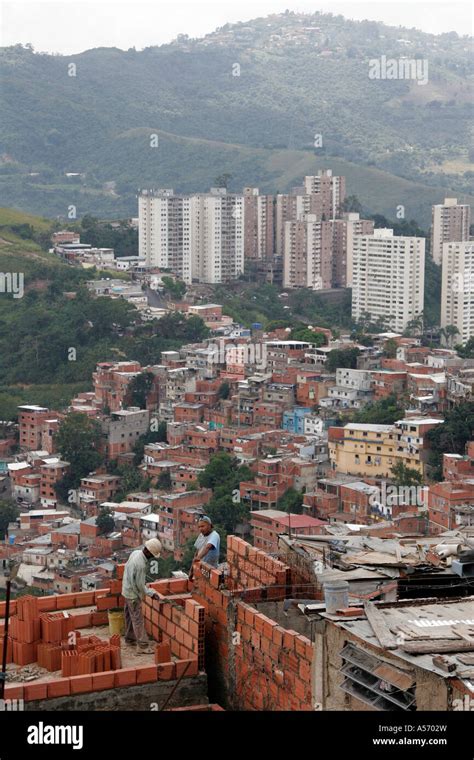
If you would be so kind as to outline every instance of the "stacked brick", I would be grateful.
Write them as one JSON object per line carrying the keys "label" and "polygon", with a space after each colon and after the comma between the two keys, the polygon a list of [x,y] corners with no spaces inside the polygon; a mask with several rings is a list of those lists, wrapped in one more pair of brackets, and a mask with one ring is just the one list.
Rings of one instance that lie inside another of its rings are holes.
{"label": "stacked brick", "polygon": [[279,587],[269,590],[268,598],[280,599],[285,598],[286,591],[291,583],[291,571],[289,567],[280,561],[271,557],[264,551],[257,549],[241,539],[230,535],[227,540],[227,560],[230,570],[230,582],[228,586],[237,590],[243,588],[247,589],[268,586]]}
{"label": "stacked brick", "polygon": [[[122,668],[120,654],[120,637],[117,633],[106,642],[95,636],[81,636],[78,628],[107,623],[107,609],[123,606],[120,580],[112,581],[109,588],[96,591],[40,597],[23,598],[10,602],[10,625],[15,615],[19,620],[13,624],[15,633],[30,637],[38,635],[38,627],[28,625],[36,621],[39,625],[39,639],[31,642],[36,648],[34,661],[51,671],[61,670],[62,677],[28,684],[10,684],[5,687],[5,699],[43,700],[108,689],[125,687],[195,676],[204,667],[204,608],[191,598],[190,589],[193,585],[186,581],[175,579],[152,584],[161,597],[152,601],[147,597],[145,603],[146,624],[150,634],[159,642],[154,664]],[[13,661],[13,645],[17,640],[9,636],[7,652],[9,663]],[[4,602],[0,604],[0,618],[5,616],[6,606]],[[80,610],[75,608],[97,605],[97,610]],[[123,577],[123,564],[118,569],[118,578]],[[2,654],[3,636],[0,641],[0,654]],[[164,612],[165,604],[169,611]]]}
{"label": "stacked brick", "polygon": [[237,617],[236,630],[239,634],[234,648],[236,685],[235,689],[236,707],[243,710],[294,711],[313,710],[312,697],[311,678],[313,654],[313,647],[310,640],[294,631],[285,629],[269,618],[240,600],[237,605]]}
{"label": "stacked brick", "polygon": [[40,613],[38,609],[37,598],[32,596],[24,596],[17,600],[16,609],[16,615],[11,615],[9,631],[12,643],[12,662],[18,665],[22,666],[36,662],[37,656],[37,647],[41,637]]}
{"label": "stacked brick", "polygon": [[76,633],[75,644],[69,645],[65,642],[61,654],[61,668],[63,677],[89,674],[121,669],[120,635],[115,635],[107,642],[96,636],[83,637]]}
{"label": "stacked brick", "polygon": [[[156,662],[159,667],[166,665],[173,667],[178,678],[186,667],[186,675],[193,675],[204,668],[205,608],[192,598],[189,589],[193,586],[188,580],[172,579],[151,584],[152,588],[158,592],[158,598],[145,597],[143,604],[146,631],[155,641],[168,644],[170,651],[170,655],[167,663],[163,662],[163,654],[158,655],[158,649]],[[179,659],[175,662],[171,660],[171,655]]]}

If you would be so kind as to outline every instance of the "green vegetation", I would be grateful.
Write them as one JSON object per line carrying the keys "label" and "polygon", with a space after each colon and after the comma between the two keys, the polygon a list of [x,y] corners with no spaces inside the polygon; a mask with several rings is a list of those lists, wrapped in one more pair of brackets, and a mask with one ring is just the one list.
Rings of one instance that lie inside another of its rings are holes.
{"label": "green vegetation", "polygon": [[290,487],[285,492],[281,498],[277,501],[277,509],[295,514],[302,514],[303,510],[303,494],[292,487]]}
{"label": "green vegetation", "polygon": [[[136,188],[160,185],[184,191],[204,190],[216,181],[232,190],[253,184],[265,191],[282,191],[300,182],[302,176],[328,165],[348,178],[349,196],[357,192],[362,207],[390,216],[402,202],[413,216],[427,223],[431,204],[447,196],[469,193],[473,167],[464,140],[470,121],[469,63],[466,40],[454,34],[437,35],[435,48],[432,35],[367,21],[355,22],[338,15],[284,13],[224,27],[202,40],[181,37],[169,44],[140,51],[99,48],[71,56],[40,54],[21,44],[1,50],[2,74],[0,146],[0,192],[12,205],[65,218],[72,203],[80,216],[91,213],[114,219],[136,215]],[[430,80],[426,88],[407,80],[375,81],[367,77],[370,58],[407,56],[407,52],[430,61]],[[63,76],[70,60],[78,66],[78,78]],[[322,147],[314,149],[315,129],[324,136]],[[232,76],[234,61],[241,61],[242,77]],[[158,147],[150,148],[150,133],[159,135]],[[35,81],[35,97],[31,95],[31,81]],[[34,140],[28,130],[35,124]],[[432,138],[434,120],[437,140]]]}
{"label": "green vegetation", "polygon": [[138,251],[138,230],[129,225],[126,221],[122,220],[118,223],[118,226],[112,226],[110,223],[101,221],[87,213],[82,218],[79,223],[73,224],[67,224],[67,229],[76,230],[80,233],[81,243],[87,243],[94,247],[107,248],[113,248],[116,257],[131,256],[137,255]]}
{"label": "green vegetation", "polygon": [[[197,341],[209,334],[200,317],[193,316],[188,319],[176,312],[146,325],[141,323],[134,307],[123,300],[104,297],[94,298],[86,289],[85,282],[102,274],[93,269],[83,270],[69,266],[44,249],[36,240],[44,235],[43,246],[55,226],[43,219],[7,209],[0,209],[0,271],[24,273],[24,296],[18,299],[7,293],[0,297],[0,419],[15,419],[18,404],[35,403],[57,409],[63,409],[77,393],[90,389],[91,375],[98,361],[113,361],[128,358],[147,364],[157,363],[163,350],[179,348],[184,342]],[[138,405],[142,406],[148,378],[137,379],[132,389]],[[86,221],[86,229],[95,229],[95,224]],[[19,237],[18,230],[26,237]]]}
{"label": "green vegetation", "polygon": [[471,337],[464,346],[460,345],[455,346],[457,353],[463,358],[470,359],[474,358],[474,337]]}
{"label": "green vegetation", "polygon": [[390,359],[396,359],[398,345],[396,341],[392,338],[387,340],[384,344],[383,349],[383,357]]}
{"label": "green vegetation", "polygon": [[98,529],[98,535],[106,535],[110,533],[114,530],[115,525],[111,510],[107,507],[102,507],[100,510],[96,520],[96,525]]}
{"label": "green vegetation", "polygon": [[360,349],[356,348],[350,348],[346,349],[334,349],[328,353],[327,360],[325,364],[325,368],[328,373],[334,373],[337,368],[349,368],[353,369],[357,368],[357,357],[361,354]]}
{"label": "green vegetation", "polygon": [[442,480],[442,456],[444,452],[464,455],[467,442],[472,439],[474,432],[474,402],[464,402],[459,404],[445,414],[443,423],[436,426],[426,433],[426,438],[431,448],[429,461],[431,477],[436,480]]}
{"label": "green vegetation", "polygon": [[42,406],[58,411],[65,409],[70,403],[71,399],[75,397],[78,393],[90,390],[90,379],[79,383],[38,385],[14,386],[0,385],[0,420],[16,420],[18,412],[18,406],[25,404],[34,404]]}
{"label": "green vegetation", "polygon": [[156,430],[151,429],[146,433],[138,438],[133,447],[134,457],[134,465],[137,466],[142,462],[143,458],[145,445],[149,443],[166,442],[167,440],[167,423],[163,421],[159,423],[159,424]]}
{"label": "green vegetation", "polygon": [[400,460],[391,468],[391,477],[393,480],[395,485],[402,487],[409,487],[423,484],[423,476],[420,472],[413,468],[408,467],[404,462]]}
{"label": "green vegetation", "polygon": [[130,400],[130,405],[137,406],[141,409],[146,409],[147,398],[152,388],[154,377],[153,373],[149,372],[143,372],[132,379],[127,390],[127,394]]}
{"label": "green vegetation", "polygon": [[174,278],[164,275],[162,279],[163,286],[166,292],[168,292],[173,299],[177,301],[181,301],[186,291],[186,285],[183,281],[172,279]]}
{"label": "green vegetation", "polygon": [[325,345],[327,345],[327,339],[324,333],[318,332],[314,332],[304,325],[298,327],[294,327],[291,332],[289,338],[292,340],[308,342],[313,344],[318,347]]}
{"label": "green vegetation", "polygon": [[63,460],[71,463],[68,471],[57,486],[57,492],[62,501],[67,501],[69,497],[69,491],[78,487],[81,479],[102,464],[104,457],[98,452],[102,435],[101,427],[97,420],[89,418],[84,413],[71,412],[61,422],[55,440],[57,448]]}
{"label": "green vegetation", "polygon": [[11,501],[0,500],[0,540],[4,541],[9,523],[16,521],[20,513],[19,508]]}
{"label": "green vegetation", "polygon": [[355,412],[354,416],[352,421],[363,424],[385,424],[389,425],[404,417],[404,410],[396,396],[391,395],[386,398],[367,404],[361,409]]}
{"label": "green vegetation", "polygon": [[211,500],[207,506],[206,510],[219,532],[228,533],[233,533],[238,524],[245,521],[249,515],[249,508],[240,501],[239,482],[253,479],[253,474],[246,465],[238,466],[237,461],[226,453],[221,452],[212,456],[209,463],[199,475],[198,480],[201,487],[211,488],[213,492]]}
{"label": "green vegetation", "polygon": [[218,398],[224,400],[228,398],[229,396],[230,390],[230,386],[228,382],[229,381],[223,381],[219,387],[218,392]]}
{"label": "green vegetation", "polygon": [[107,462],[107,469],[110,474],[116,475],[121,478],[120,485],[120,489],[115,493],[114,498],[118,503],[126,499],[129,493],[135,492],[147,492],[150,488],[150,479],[146,477],[142,471],[137,466],[126,463],[117,463],[117,459]]}

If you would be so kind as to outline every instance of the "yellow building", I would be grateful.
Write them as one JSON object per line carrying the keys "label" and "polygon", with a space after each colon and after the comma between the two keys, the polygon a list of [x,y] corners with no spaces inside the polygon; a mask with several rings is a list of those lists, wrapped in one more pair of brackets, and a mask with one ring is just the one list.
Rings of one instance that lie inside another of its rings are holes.
{"label": "yellow building", "polygon": [[427,431],[444,420],[431,418],[409,418],[398,421],[392,425],[381,425],[354,423],[349,423],[343,428],[329,428],[329,453],[331,468],[335,471],[370,479],[390,478],[392,467],[401,461],[408,467],[416,470],[424,476],[428,454],[428,447],[425,435]]}

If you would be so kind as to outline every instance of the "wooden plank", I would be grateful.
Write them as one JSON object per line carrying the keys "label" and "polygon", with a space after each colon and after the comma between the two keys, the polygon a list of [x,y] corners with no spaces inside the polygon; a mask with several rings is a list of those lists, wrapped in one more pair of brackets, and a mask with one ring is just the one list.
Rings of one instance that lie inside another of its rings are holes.
{"label": "wooden plank", "polygon": [[456,671],[457,667],[457,664],[451,661],[446,657],[442,655],[438,655],[433,658],[433,664],[443,671],[448,673]]}
{"label": "wooden plank", "polygon": [[412,687],[416,681],[412,674],[405,672],[386,663],[383,663],[375,669],[372,673],[382,680],[386,681],[404,691]]}
{"label": "wooden plank", "polygon": [[391,632],[381,611],[370,601],[364,603],[364,609],[368,620],[374,632],[378,639],[381,646],[385,649],[391,650],[399,647],[396,639]]}
{"label": "wooden plank", "polygon": [[454,632],[460,636],[463,640],[474,642],[474,627],[463,624],[457,624],[453,629]]}
{"label": "wooden plank", "polygon": [[403,625],[399,625],[390,629],[395,633],[400,632],[410,640],[421,640],[444,639],[458,639],[462,638],[455,628],[448,626],[441,626],[437,627],[421,628],[414,625],[407,624]]}
{"label": "wooden plank", "polygon": [[467,665],[474,665],[474,654],[460,654],[457,658],[462,664]]}
{"label": "wooden plank", "polygon": [[407,653],[418,654],[424,654],[448,652],[474,651],[474,640],[470,641],[466,641],[461,639],[456,640],[448,639],[441,640],[421,641],[408,641],[402,644],[400,648]]}

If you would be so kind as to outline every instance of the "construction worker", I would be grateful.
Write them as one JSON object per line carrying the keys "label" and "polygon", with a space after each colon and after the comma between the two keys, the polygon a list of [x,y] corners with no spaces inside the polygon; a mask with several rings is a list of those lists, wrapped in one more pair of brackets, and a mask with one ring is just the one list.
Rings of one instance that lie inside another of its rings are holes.
{"label": "construction worker", "polygon": [[145,629],[142,607],[142,601],[145,596],[157,596],[156,592],[146,586],[146,574],[148,560],[152,558],[156,559],[160,557],[162,546],[160,541],[155,538],[147,541],[143,547],[132,552],[125,566],[122,587],[122,594],[125,599],[124,613],[125,617],[125,641],[130,644],[138,644],[139,653],[153,652],[149,647],[149,639]]}
{"label": "construction worker", "polygon": [[211,519],[207,516],[202,516],[198,522],[198,527],[200,534],[194,544],[196,550],[189,574],[190,581],[193,579],[193,572],[194,562],[202,560],[209,564],[213,567],[217,567],[219,561],[220,543],[220,536],[214,528]]}

